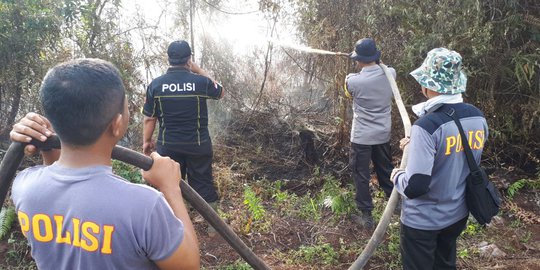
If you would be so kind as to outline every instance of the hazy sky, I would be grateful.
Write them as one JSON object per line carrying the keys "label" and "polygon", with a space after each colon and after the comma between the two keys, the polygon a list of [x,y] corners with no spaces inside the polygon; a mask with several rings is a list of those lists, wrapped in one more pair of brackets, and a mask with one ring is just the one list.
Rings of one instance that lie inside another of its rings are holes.
{"label": "hazy sky", "polygon": [[[195,50],[199,42],[202,35],[212,36],[215,40],[226,40],[232,44],[236,54],[247,54],[251,52],[254,47],[265,46],[270,35],[269,31],[270,27],[268,20],[264,18],[262,12],[258,11],[259,7],[258,0],[227,1],[223,1],[220,7],[213,7],[204,0],[194,0],[196,5],[203,5],[211,9],[213,13],[210,18],[199,12],[194,15]],[[141,10],[148,22],[157,22],[162,10],[166,10],[173,6],[174,0],[150,1],[146,0],[124,0],[123,5],[124,12],[133,14],[138,7]],[[291,26],[287,26],[286,22],[278,23],[277,30],[277,37],[281,40],[288,43],[294,42],[294,38],[293,31],[284,29]],[[172,18],[174,12],[166,12],[163,16],[160,22],[160,28],[164,29],[162,34],[165,38],[176,39],[180,37],[167,36],[167,29],[173,26],[174,17]],[[166,5],[166,1],[172,4]],[[183,37],[189,40],[191,37]]]}

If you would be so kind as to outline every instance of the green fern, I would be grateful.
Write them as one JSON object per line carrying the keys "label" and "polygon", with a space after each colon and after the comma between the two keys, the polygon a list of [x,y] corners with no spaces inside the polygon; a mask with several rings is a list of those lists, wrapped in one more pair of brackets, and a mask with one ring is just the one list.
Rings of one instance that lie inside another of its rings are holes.
{"label": "green fern", "polygon": [[524,187],[526,183],[526,179],[522,179],[515,182],[509,186],[507,192],[509,199],[512,199],[517,192],[522,188]]}
{"label": "green fern", "polygon": [[540,177],[539,179],[533,180],[525,179],[521,179],[515,182],[509,186],[507,192],[509,199],[512,199],[519,190],[526,186],[532,189],[540,189]]}
{"label": "green fern", "polygon": [[17,217],[14,208],[10,207],[8,208],[2,207],[1,211],[0,212],[0,240],[2,240],[5,236],[9,234],[12,226]]}
{"label": "green fern", "polygon": [[528,186],[532,189],[540,189],[540,172],[539,175],[537,179],[535,180],[530,180],[527,182],[527,186]]}

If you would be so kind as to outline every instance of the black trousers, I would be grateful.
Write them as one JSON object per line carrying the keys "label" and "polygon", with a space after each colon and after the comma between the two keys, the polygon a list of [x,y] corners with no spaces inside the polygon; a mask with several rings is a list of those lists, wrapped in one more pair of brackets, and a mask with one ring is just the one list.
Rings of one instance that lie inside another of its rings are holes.
{"label": "black trousers", "polygon": [[356,203],[359,210],[373,210],[373,204],[369,186],[371,177],[370,172],[370,161],[373,162],[379,185],[388,198],[393,190],[393,185],[390,179],[390,175],[393,169],[391,158],[390,144],[386,143],[377,145],[364,145],[353,143],[351,143],[350,160],[350,165],[352,169],[354,182],[356,190]]}
{"label": "black trousers", "polygon": [[468,217],[466,217],[461,220],[443,229],[434,231],[421,230],[401,225],[401,234],[400,245],[403,267],[404,270],[439,270],[456,269],[456,242],[457,238],[465,228]]}
{"label": "black trousers", "polygon": [[197,145],[181,145],[177,146],[157,145],[157,151],[160,155],[169,157],[177,162],[181,164],[181,172],[182,178],[187,180],[190,186],[208,203],[214,202],[218,200],[218,196],[213,183],[212,168],[213,153],[211,140]]}

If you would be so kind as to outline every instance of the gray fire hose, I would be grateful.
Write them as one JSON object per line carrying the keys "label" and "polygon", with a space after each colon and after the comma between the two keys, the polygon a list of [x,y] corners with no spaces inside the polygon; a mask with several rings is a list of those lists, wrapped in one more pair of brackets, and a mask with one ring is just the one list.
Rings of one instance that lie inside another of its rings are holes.
{"label": "gray fire hose", "polygon": [[[380,220],[371,238],[366,246],[355,262],[350,266],[349,270],[356,270],[363,269],[373,254],[376,248],[379,246],[383,239],[385,233],[397,204],[399,195],[396,189],[393,190]],[[396,82],[386,65],[382,64],[378,64],[383,70],[391,86],[396,104],[398,108],[404,127],[404,132],[406,137],[410,137],[411,123],[404,105],[398,88]],[[408,156],[407,145],[403,150],[403,154],[399,169],[405,169],[407,164]]]}
{"label": "gray fire hose", "polygon": [[[200,195],[191,188],[185,181],[181,180],[180,185],[183,197],[196,209],[239,254],[242,258],[256,270],[269,270],[270,268],[246,246],[238,236],[234,232],[200,196]],[[17,142],[13,142],[8,149],[0,165],[0,202],[3,203],[18,168],[24,156],[24,148],[26,144]],[[129,149],[119,146],[115,146],[112,153],[112,158],[122,161],[140,168],[144,170],[148,170],[152,167],[153,161],[151,158]],[[57,137],[53,136],[44,143],[37,142],[33,143],[38,147],[53,148],[60,148],[60,143]]]}

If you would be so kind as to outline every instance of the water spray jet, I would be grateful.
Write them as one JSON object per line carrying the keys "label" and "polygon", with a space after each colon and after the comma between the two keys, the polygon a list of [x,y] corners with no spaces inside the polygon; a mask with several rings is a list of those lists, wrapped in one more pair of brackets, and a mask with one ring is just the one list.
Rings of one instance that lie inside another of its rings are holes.
{"label": "water spray jet", "polygon": [[301,45],[288,43],[277,40],[277,39],[270,38],[266,40],[268,41],[268,42],[281,47],[284,48],[288,48],[308,53],[312,53],[316,54],[327,55],[340,56],[349,57],[350,55],[349,53],[339,52],[334,52],[320,49],[316,49],[308,46]]}

